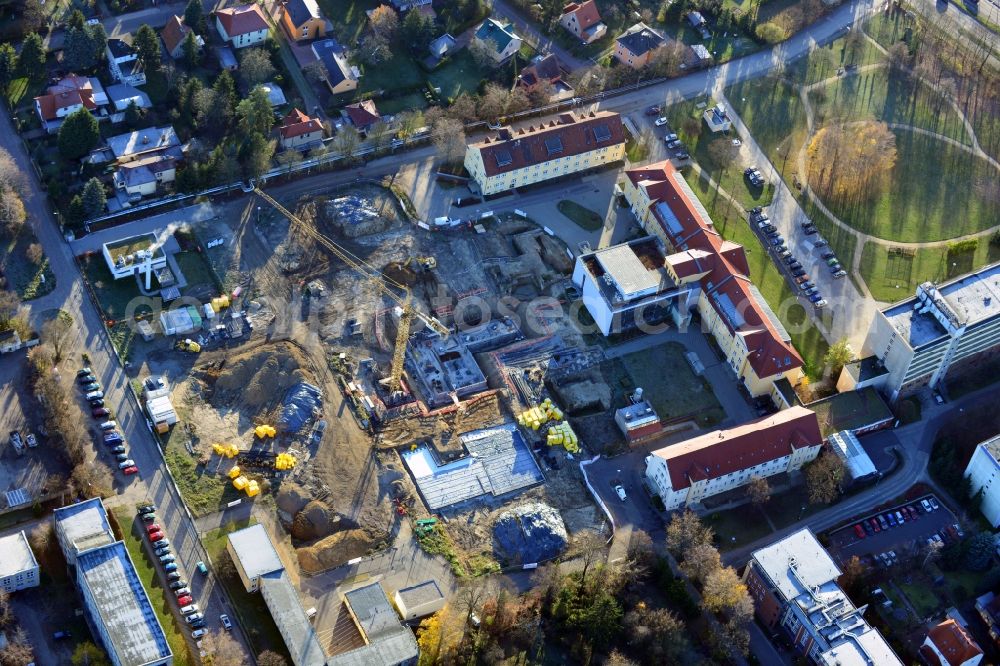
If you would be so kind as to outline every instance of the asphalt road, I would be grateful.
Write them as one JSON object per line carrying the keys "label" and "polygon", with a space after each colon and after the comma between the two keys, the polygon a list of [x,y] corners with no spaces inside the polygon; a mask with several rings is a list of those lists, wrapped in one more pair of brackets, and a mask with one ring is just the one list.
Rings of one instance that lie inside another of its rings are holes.
{"label": "asphalt road", "polygon": [[838,554],[840,560],[844,561],[855,555],[861,557],[872,554],[878,554],[893,550],[900,556],[903,550],[916,543],[918,548],[924,543],[926,539],[943,528],[958,522],[950,510],[938,499],[940,508],[927,514],[920,514],[916,520],[907,519],[904,523],[861,538],[857,536],[853,528],[860,520],[866,520],[875,515],[886,515],[889,511],[896,512],[900,506],[915,505],[911,502],[905,505],[896,505],[877,514],[868,513],[860,516],[850,524],[831,534],[831,550]]}

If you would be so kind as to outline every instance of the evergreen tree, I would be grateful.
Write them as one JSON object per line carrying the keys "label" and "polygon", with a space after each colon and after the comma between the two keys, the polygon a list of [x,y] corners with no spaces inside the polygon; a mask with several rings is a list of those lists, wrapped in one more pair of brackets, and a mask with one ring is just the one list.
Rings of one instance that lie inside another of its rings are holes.
{"label": "evergreen tree", "polygon": [[19,59],[19,70],[23,76],[27,77],[33,81],[40,81],[45,79],[46,75],[46,55],[44,45],[41,37],[36,33],[30,33],[24,40]]}
{"label": "evergreen tree", "polygon": [[196,36],[195,31],[189,31],[182,44],[183,57],[186,65],[189,69],[193,69],[198,66],[201,55]]}
{"label": "evergreen tree", "polygon": [[239,100],[236,90],[235,82],[229,70],[223,70],[216,79],[213,85],[213,89],[216,93],[220,107],[220,112],[224,114],[228,123],[233,118],[237,104]]}
{"label": "evergreen tree", "polygon": [[9,43],[4,43],[0,44],[0,85],[4,92],[9,84],[16,75],[18,67],[18,61],[17,54],[13,46]]}
{"label": "evergreen tree", "polygon": [[96,177],[92,177],[86,184],[82,192],[81,197],[83,209],[88,218],[100,215],[104,212],[107,200],[103,184]]}
{"label": "evergreen tree", "polygon": [[66,30],[73,29],[83,30],[86,25],[86,21],[82,12],[78,9],[74,9],[67,21]]}
{"label": "evergreen tree", "polygon": [[154,30],[147,24],[143,24],[134,35],[132,45],[137,53],[137,58],[147,73],[156,72],[161,68],[162,62],[161,48],[159,38]]}
{"label": "evergreen tree", "polygon": [[240,130],[246,137],[254,134],[267,135],[271,128],[274,121],[274,117],[267,92],[259,86],[252,90],[249,96],[237,105],[236,113],[239,119]]}
{"label": "evergreen tree", "polygon": [[125,111],[125,121],[130,128],[135,129],[140,125],[144,117],[143,109],[139,108],[133,99],[129,104]]}
{"label": "evergreen tree", "polygon": [[185,10],[183,20],[184,24],[196,31],[202,30],[203,10],[201,0],[189,0]]}
{"label": "evergreen tree", "polygon": [[88,31],[84,28],[78,28],[74,26],[67,29],[64,39],[63,54],[63,63],[68,70],[75,72],[85,71],[94,67],[96,63],[96,53]]}
{"label": "evergreen tree", "polygon": [[99,137],[98,122],[87,109],[82,108],[68,115],[60,127],[58,134],[58,144],[60,153],[67,159],[76,159],[84,156],[98,143]]}

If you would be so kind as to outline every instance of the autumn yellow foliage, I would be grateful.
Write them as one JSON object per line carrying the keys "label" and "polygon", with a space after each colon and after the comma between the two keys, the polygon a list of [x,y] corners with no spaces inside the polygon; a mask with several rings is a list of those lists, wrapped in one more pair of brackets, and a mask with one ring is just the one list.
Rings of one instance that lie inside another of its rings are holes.
{"label": "autumn yellow foliage", "polygon": [[820,196],[832,202],[841,203],[864,201],[880,193],[888,181],[888,177],[896,162],[897,154],[894,134],[884,122],[865,121],[825,126],[817,132],[808,146],[809,170],[809,184]]}

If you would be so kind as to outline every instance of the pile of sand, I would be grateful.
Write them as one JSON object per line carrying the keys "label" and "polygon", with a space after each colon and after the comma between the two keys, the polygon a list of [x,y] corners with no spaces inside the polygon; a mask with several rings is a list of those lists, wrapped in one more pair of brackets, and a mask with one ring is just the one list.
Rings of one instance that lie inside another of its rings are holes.
{"label": "pile of sand", "polygon": [[348,529],[333,534],[317,542],[311,546],[297,548],[296,552],[301,570],[306,573],[313,573],[323,571],[341,565],[351,559],[365,555],[371,550],[375,542],[364,529]]}
{"label": "pile of sand", "polygon": [[313,500],[306,505],[303,509],[294,515],[291,530],[292,537],[302,541],[310,541],[327,537],[336,531],[351,527],[356,527],[356,525],[344,519],[341,515],[334,511],[324,502]]}
{"label": "pile of sand", "polygon": [[290,387],[300,382],[315,382],[314,377],[310,371],[308,362],[299,348],[286,342],[256,348],[250,353],[230,359],[220,372],[215,382],[211,402],[214,407],[229,407],[238,404],[247,410],[259,411],[277,403]]}

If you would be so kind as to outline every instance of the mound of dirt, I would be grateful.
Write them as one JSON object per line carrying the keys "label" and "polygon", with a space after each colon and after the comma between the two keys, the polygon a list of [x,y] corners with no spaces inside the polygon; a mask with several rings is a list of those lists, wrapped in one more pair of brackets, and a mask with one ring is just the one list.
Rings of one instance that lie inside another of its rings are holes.
{"label": "mound of dirt", "polygon": [[304,541],[308,541],[326,537],[338,530],[357,526],[344,518],[323,502],[314,500],[306,504],[304,508],[294,515],[291,531],[293,538]]}
{"label": "mound of dirt", "polygon": [[297,548],[296,552],[301,570],[306,573],[314,573],[326,570],[342,564],[351,559],[365,555],[369,552],[375,543],[365,530],[359,529],[351,529],[337,532],[317,542],[311,546]]}
{"label": "mound of dirt", "polygon": [[554,558],[565,549],[568,541],[568,535],[563,521],[558,510],[542,502],[533,502],[516,507],[501,514],[497,519],[493,529],[494,552],[498,560],[509,565],[541,562]]}
{"label": "mound of dirt", "polygon": [[309,491],[294,483],[285,481],[282,485],[279,492],[276,497],[276,503],[278,508],[291,516],[295,516],[311,501]]}
{"label": "mound of dirt", "polygon": [[290,387],[301,382],[316,382],[308,361],[299,348],[286,342],[258,347],[228,360],[217,376],[210,402],[214,407],[231,407],[239,404],[243,410],[261,411],[277,403]]}

